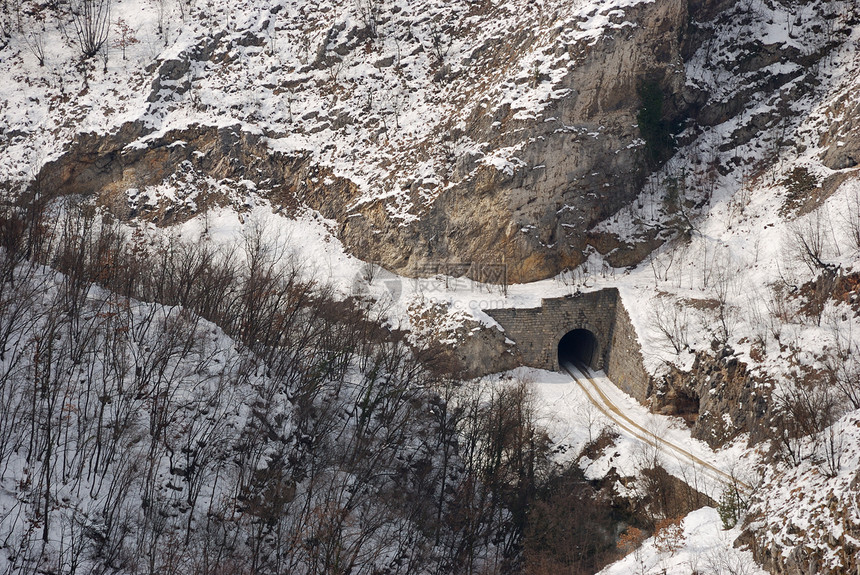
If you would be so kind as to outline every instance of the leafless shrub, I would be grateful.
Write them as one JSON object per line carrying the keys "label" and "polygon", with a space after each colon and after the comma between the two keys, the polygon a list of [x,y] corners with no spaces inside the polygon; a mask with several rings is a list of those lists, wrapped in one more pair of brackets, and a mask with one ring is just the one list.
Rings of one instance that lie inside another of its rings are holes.
{"label": "leafless shrub", "polygon": [[184,22],[188,12],[191,8],[192,4],[191,0],[177,0],[177,5],[179,9],[180,15],[180,19]]}
{"label": "leafless shrub", "polygon": [[111,0],[70,0],[69,7],[80,51],[85,60],[97,55],[107,41],[110,25]]}
{"label": "leafless shrub", "polygon": [[429,24],[428,34],[429,38],[429,52],[435,57],[437,65],[443,66],[451,46],[452,40],[450,36],[437,21],[431,20]]}
{"label": "leafless shrub", "polygon": [[838,439],[824,432],[835,422],[839,414],[839,401],[831,386],[816,378],[807,376],[804,381],[797,381],[787,384],[774,395],[776,414],[776,439],[780,452],[795,466],[815,452],[806,451],[810,439],[824,446],[829,463],[838,464],[835,445],[832,440]]}
{"label": "leafless shrub", "polygon": [[658,332],[677,354],[689,348],[689,321],[687,307],[678,301],[668,301],[663,297],[658,297],[655,301],[651,318],[652,327]]}
{"label": "leafless shrub", "polygon": [[384,3],[384,0],[354,0],[356,9],[361,20],[365,27],[373,38],[378,37],[378,28],[379,20]]}
{"label": "leafless shrub", "polygon": [[0,48],[4,48],[8,43],[11,38],[13,30],[21,32],[23,27],[22,8],[22,0],[3,0],[0,4]]}
{"label": "leafless shrub", "polygon": [[774,340],[781,333],[781,326],[777,327],[778,323],[775,319],[769,312],[766,301],[766,297],[757,286],[753,286],[746,294],[746,301],[744,307],[745,321],[752,329],[754,336],[753,345],[758,350],[756,353],[766,354],[769,340],[775,330]]}
{"label": "leafless shrub", "polygon": [[[702,241],[697,254],[697,258],[701,265],[697,266],[700,273],[698,278],[693,278],[690,281],[691,285],[699,283],[699,289],[703,291],[709,289],[711,286],[715,265],[718,261],[721,254],[720,248],[710,247],[706,241]],[[698,283],[694,280],[698,279]]]}
{"label": "leafless shrub", "polygon": [[789,257],[801,262],[808,268],[814,276],[824,270],[834,271],[838,268],[831,260],[833,246],[827,229],[826,218],[821,209],[817,209],[807,217],[796,220],[788,226],[787,248]]}
{"label": "leafless shrub", "polygon": [[860,250],[860,188],[855,188],[849,197],[844,212],[842,212],[842,222],[852,247],[855,251]]}
{"label": "leafless shrub", "polygon": [[568,295],[575,295],[581,293],[582,288],[588,288],[592,277],[592,273],[588,261],[584,261],[582,265],[572,269],[566,268],[556,277],[557,281],[566,288]]}
{"label": "leafless shrub", "polygon": [[733,302],[734,297],[737,293],[740,269],[731,257],[727,253],[723,253],[715,258],[711,291],[717,303],[716,312],[718,322],[715,336],[720,343],[727,344],[732,335],[738,319],[739,308]]}
{"label": "leafless shrub", "polygon": [[39,31],[34,31],[22,36],[25,43],[28,49],[36,58],[39,66],[42,67],[45,65],[45,53],[44,34]]}
{"label": "leafless shrub", "polygon": [[347,62],[345,58],[335,55],[326,68],[330,80],[334,85],[338,84],[341,73],[347,66]]}
{"label": "leafless shrub", "polygon": [[840,472],[842,465],[844,442],[845,434],[834,425],[830,425],[818,438],[824,455],[824,472],[831,477],[835,477]]}
{"label": "leafless shrub", "polygon": [[824,361],[826,371],[833,384],[838,391],[850,404],[855,409],[860,409],[860,351],[851,331],[851,327],[843,328],[838,317],[833,317],[830,323],[830,328],[834,342],[834,349],[827,354]]}
{"label": "leafless shrub", "polygon": [[836,387],[855,409],[860,409],[860,361],[858,361],[858,352],[856,346],[842,352],[838,352],[832,356],[828,357],[826,363],[828,371],[830,372]]}
{"label": "leafless shrub", "polygon": [[771,334],[775,340],[779,341],[783,324],[794,322],[798,313],[796,298],[792,297],[797,288],[783,281],[771,283],[767,286],[768,290],[764,301],[769,320],[769,329]]}
{"label": "leafless shrub", "polygon": [[165,22],[166,0],[156,0],[157,18],[157,26],[156,31],[158,35],[164,35],[165,48],[167,45],[167,35],[165,32]]}
{"label": "leafless shrub", "polygon": [[669,281],[669,275],[674,263],[682,258],[675,256],[683,256],[683,251],[679,252],[677,245],[673,245],[670,249],[656,257],[652,254],[649,255],[649,261],[655,280],[655,287],[657,287],[661,281]]}
{"label": "leafless shrub", "polygon": [[367,261],[362,263],[361,270],[361,276],[369,285],[373,285],[374,281],[382,269],[378,264],[372,261]]}
{"label": "leafless shrub", "polygon": [[754,566],[750,564],[748,560],[740,556],[722,551],[711,551],[706,556],[704,560],[704,569],[699,571],[706,575],[750,575],[755,572]]}

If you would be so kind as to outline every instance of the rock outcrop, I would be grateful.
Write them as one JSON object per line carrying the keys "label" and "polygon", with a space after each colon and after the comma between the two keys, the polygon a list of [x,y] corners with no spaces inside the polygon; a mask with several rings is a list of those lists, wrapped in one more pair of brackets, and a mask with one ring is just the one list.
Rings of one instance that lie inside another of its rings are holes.
{"label": "rock outcrop", "polygon": [[[62,159],[45,165],[38,180],[57,193],[93,192],[123,217],[146,216],[165,225],[214,203],[242,204],[231,192],[268,195],[281,210],[304,204],[339,222],[339,237],[354,254],[405,275],[425,276],[441,264],[455,264],[473,275],[481,264],[506,265],[508,282],[524,282],[549,277],[583,262],[589,252],[598,251],[615,267],[635,265],[679,230],[655,224],[622,235],[595,227],[637,200],[647,179],[679,146],[694,142],[702,130],[742,116],[751,103],[772,96],[770,105],[737,121],[719,149],[734,149],[787,119],[790,104],[816,88],[813,68],[840,39],[841,27],[805,50],[754,35],[756,18],[765,18],[737,0],[669,0],[597,4],[590,11],[563,3],[514,10],[510,7],[427,5],[433,18],[383,5],[372,20],[311,14],[285,16],[272,10],[271,19],[287,18],[286,30],[320,33],[320,45],[286,49],[296,60],[280,68],[272,64],[274,48],[261,31],[212,32],[151,67],[146,119],[130,123],[108,136],[80,135]],[[824,164],[837,170],[857,162],[857,134],[850,116],[857,105],[850,92],[834,104],[845,119],[822,137]],[[229,105],[225,82],[234,81],[238,61],[267,70],[270,79],[258,87],[265,98]],[[234,127],[209,127],[203,122],[165,130],[159,123],[182,107],[202,117],[227,113],[238,119]],[[175,180],[191,181],[182,205],[158,208],[144,188]],[[497,26],[498,34],[476,34],[474,22]],[[359,81],[342,75],[371,66]],[[682,208],[692,210],[708,201],[705,195]],[[423,115],[407,127],[405,115]],[[720,76],[734,79],[724,86],[714,82]],[[713,173],[730,171],[730,166],[715,165]],[[215,188],[202,182],[208,178],[224,184]]]}
{"label": "rock outcrop", "polygon": [[767,432],[766,417],[769,413],[771,385],[750,373],[748,366],[737,358],[729,348],[722,347],[714,354],[698,352],[690,372],[674,369],[655,384],[655,393],[652,399],[652,409],[659,412],[685,417],[692,425],[693,436],[706,442],[713,448],[721,447],[742,433],[749,433],[751,443],[756,443],[768,437]]}
{"label": "rock outcrop", "polygon": [[571,52],[567,68],[554,90],[565,95],[554,100],[534,119],[518,120],[509,106],[488,107],[476,104],[464,132],[453,127],[448,137],[455,142],[463,136],[477,142],[486,155],[521,145],[516,164],[508,172],[483,163],[440,195],[415,223],[407,226],[391,225],[384,210],[361,207],[363,217],[351,218],[344,230],[344,237],[351,246],[372,232],[382,232],[368,255],[407,273],[418,273],[427,261],[449,260],[507,263],[511,282],[537,280],[582,263],[590,228],[634,199],[649,171],[637,122],[643,86],[652,85],[664,96],[663,119],[669,123],[680,123],[689,105],[684,99],[685,77],[679,54],[688,19],[686,2],[674,1],[640,4],[615,17],[620,28],[598,38],[590,45],[566,44],[561,33],[554,44],[555,51]]}
{"label": "rock outcrop", "polygon": [[[415,157],[448,166],[436,179],[376,183],[381,192],[374,196],[309,152],[298,150],[282,153],[267,149],[266,142],[286,137],[289,132],[264,132],[266,137],[236,128],[193,127],[164,132],[160,137],[146,137],[153,129],[137,121],[108,136],[81,135],[62,159],[44,166],[40,180],[57,193],[95,192],[120,215],[133,218],[142,214],[119,197],[129,189],[140,190],[171,177],[180,165],[217,179],[248,180],[288,205],[298,200],[341,222],[341,240],[359,256],[404,274],[420,275],[430,262],[466,262],[506,264],[509,282],[541,279],[582,262],[588,243],[617,251],[628,246],[589,235],[590,228],[630,202],[653,167],[642,154],[647,144],[636,124],[646,87],[658,96],[655,107],[659,122],[680,127],[694,97],[686,93],[681,53],[689,16],[685,0],[655,3],[636,3],[622,10],[600,9],[544,29],[521,29],[514,38],[491,38],[471,51],[468,75],[487,77],[489,85],[464,104],[464,116],[436,122],[431,135],[415,147]],[[193,98],[194,86],[190,79],[194,62],[221,64],[242,42],[226,40],[222,33],[155,68],[149,101],[150,109]],[[331,28],[331,44],[313,64],[323,69],[366,45],[360,28]],[[532,110],[486,98],[502,84],[525,83],[534,92],[547,94]],[[530,79],[517,76],[517,64],[535,51],[541,56]],[[589,17],[607,20],[605,29],[582,40],[577,27],[589,25]],[[166,224],[178,220],[181,206],[166,212],[151,208],[151,218]],[[327,122],[320,127],[337,131],[355,126],[356,117],[342,114],[338,122]],[[442,75],[440,81],[452,84],[446,90],[464,89],[466,80]],[[445,143],[468,142],[468,150],[452,155]],[[193,203],[203,210],[205,201]]]}

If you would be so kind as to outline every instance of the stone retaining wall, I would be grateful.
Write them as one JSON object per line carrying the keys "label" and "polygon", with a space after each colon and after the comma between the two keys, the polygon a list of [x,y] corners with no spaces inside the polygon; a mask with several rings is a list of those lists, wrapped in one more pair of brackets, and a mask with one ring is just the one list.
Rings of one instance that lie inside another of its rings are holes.
{"label": "stone retaining wall", "polygon": [[539,308],[489,310],[486,312],[501,325],[508,337],[515,341],[524,365],[550,370],[559,370],[558,357],[558,343],[564,335],[575,329],[586,329],[593,333],[597,342],[597,349],[590,367],[596,370],[602,369],[614,383],[640,401],[644,401],[649,393],[650,380],[644,368],[638,338],[629,316],[623,306],[617,289],[612,288],[567,297],[542,300]]}

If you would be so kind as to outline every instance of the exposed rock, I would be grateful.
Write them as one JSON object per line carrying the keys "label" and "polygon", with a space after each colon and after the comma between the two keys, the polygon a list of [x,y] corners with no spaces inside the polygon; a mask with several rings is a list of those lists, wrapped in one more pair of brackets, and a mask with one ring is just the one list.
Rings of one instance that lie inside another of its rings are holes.
{"label": "exposed rock", "polygon": [[[664,117],[673,124],[684,118],[686,103],[676,96],[684,85],[683,67],[679,67],[681,44],[688,18],[685,0],[637,4],[617,18],[620,25],[610,34],[602,34],[589,45],[558,43],[558,50],[571,50],[571,64],[553,93],[565,94],[548,103],[536,118],[520,119],[506,104],[488,111],[476,102],[466,128],[442,124],[438,137],[452,141],[465,137],[480,144],[486,156],[512,146],[522,146],[510,171],[481,163],[475,154],[452,159],[447,188],[414,182],[406,197],[415,207],[410,221],[399,219],[386,198],[351,206],[357,188],[348,181],[329,186],[310,181],[310,172],[332,173],[301,156],[291,157],[267,151],[262,138],[237,130],[196,127],[133,143],[145,133],[144,125],[130,125],[107,137],[81,135],[65,157],[44,167],[41,180],[58,193],[95,193],[118,214],[129,217],[122,195],[126,190],[156,184],[166,179],[182,161],[212,177],[266,181],[274,197],[287,203],[299,200],[340,221],[343,242],[359,256],[405,274],[419,274],[429,261],[506,263],[510,282],[540,279],[581,263],[588,240],[588,229],[629,202],[650,170],[642,160],[636,117],[640,104],[639,91],[644,82],[655,84],[665,95]],[[191,64],[195,61],[221,61],[232,53],[218,36],[160,64],[151,87],[149,102],[183,95],[191,86]],[[369,31],[344,28],[343,22],[331,28],[314,65],[323,67],[364,45]],[[471,54],[489,70],[511,56],[510,50],[533,41],[532,30],[522,30],[516,38],[489,41]],[[336,130],[350,124],[353,118],[337,116],[325,125]],[[617,260],[631,264],[647,250],[634,250],[626,258],[616,255]],[[174,210],[167,219],[159,212],[158,222],[178,222],[182,216]],[[244,37],[235,43],[243,47],[260,45]],[[437,197],[430,203],[418,201],[425,192]],[[537,74],[533,82],[547,82],[548,76]]]}
{"label": "exposed rock", "polygon": [[[567,96],[551,103],[536,121],[517,120],[503,107],[490,116],[477,106],[465,136],[486,143],[487,153],[527,141],[511,174],[486,166],[473,171],[469,177],[443,192],[417,222],[397,226],[383,210],[358,208],[366,217],[349,219],[343,231],[347,245],[354,246],[375,231],[378,239],[365,255],[387,263],[402,273],[415,274],[429,261],[506,262],[510,281],[519,282],[545,278],[582,262],[588,239],[587,230],[632,200],[648,172],[636,142],[640,136],[635,119],[640,104],[639,89],[644,82],[655,82],[666,95],[666,121],[679,121],[685,112],[672,96],[684,86],[684,76],[679,67],[680,41],[687,22],[686,2],[674,1],[639,5],[624,15],[634,24],[584,49],[558,88],[569,90]],[[456,175],[469,171],[475,159],[466,159],[467,165],[455,167]],[[625,261],[632,264],[642,253]]]}
{"label": "exposed rock", "polygon": [[512,369],[521,364],[516,347],[511,344],[500,330],[481,325],[476,324],[464,326],[468,333],[452,350],[463,366],[463,371],[460,375],[465,378],[479,377],[486,374],[502,372]]}
{"label": "exposed rock", "polygon": [[693,425],[693,436],[706,442],[716,449],[744,432],[749,432],[751,444],[767,438],[767,430],[764,420],[770,405],[770,385],[751,374],[746,364],[738,360],[729,348],[722,348],[714,355],[702,352],[697,353],[692,368],[688,373],[675,368],[655,386],[657,390],[652,400],[652,407],[655,411],[685,416]]}
{"label": "exposed rock", "polygon": [[[171,205],[146,213],[136,213],[129,204],[126,191],[159,185],[185,166],[206,176],[225,181],[232,188],[239,188],[239,181],[248,180],[258,184],[257,193],[272,200],[279,209],[292,209],[300,202],[320,209],[327,218],[344,219],[346,206],[356,195],[356,186],[350,182],[311,162],[307,154],[275,154],[267,147],[264,136],[243,131],[238,126],[230,127],[194,126],[185,130],[173,131],[155,138],[142,136],[143,128],[138,122],[124,125],[116,134],[106,137],[93,134],[82,134],[73,144],[67,154],[43,167],[36,184],[45,192],[58,195],[96,194],[100,203],[121,219],[142,218],[161,225],[179,223],[195,215],[196,210]],[[222,195],[209,202],[229,204],[230,198]]]}
{"label": "exposed rock", "polygon": [[823,133],[820,140],[820,145],[826,149],[822,157],[822,161],[829,169],[840,170],[856,167],[860,161],[860,100],[856,100],[856,94],[846,93],[832,104],[830,112],[837,120],[832,123],[827,132]]}
{"label": "exposed rock", "polygon": [[665,241],[658,236],[657,230],[649,229],[634,242],[621,241],[615,234],[592,232],[588,234],[588,244],[592,246],[603,255],[609,265],[618,268],[633,266],[641,262],[654,250],[661,246]]}
{"label": "exposed rock", "polygon": [[[772,483],[751,497],[751,512],[745,520],[743,533],[734,545],[749,548],[758,563],[774,575],[805,575],[809,574],[838,575],[860,571],[860,523],[857,516],[857,494],[860,487],[860,473],[855,470],[843,478],[828,477],[825,484],[821,485],[819,472],[810,477],[807,470],[805,480],[818,483],[815,493],[806,492],[803,488],[794,488],[787,497],[773,497],[773,492],[779,493],[785,484],[800,485],[799,478],[778,474],[771,479]],[[798,498],[807,506],[813,500],[817,502],[816,511],[810,518],[797,514]],[[848,484],[834,490],[834,486],[844,482]],[[798,470],[785,472],[790,474]]]}
{"label": "exposed rock", "polygon": [[[741,58],[720,60],[721,72],[746,78],[735,91],[716,98],[685,74],[685,63],[736,20],[753,17],[747,4],[729,0],[672,0],[640,3],[602,15],[613,24],[588,41],[572,40],[563,33],[579,24],[570,20],[544,30],[550,39],[539,53],[554,54],[553,71],[538,64],[530,78],[503,74],[539,43],[535,29],[513,26],[505,35],[482,38],[458,67],[437,54],[431,72],[464,102],[462,116],[436,121],[429,137],[411,144],[409,162],[433,165],[436,174],[399,181],[390,174],[409,171],[395,157],[386,180],[370,184],[380,189],[361,200],[368,184],[350,180],[314,151],[272,152],[265,136],[230,128],[191,127],[152,138],[143,137],[152,127],[136,121],[105,137],[81,135],[64,157],[45,166],[40,178],[45,188],[60,193],[95,193],[121,217],[141,216],[165,225],[183,220],[209,205],[235,202],[225,190],[206,190],[196,203],[147,210],[143,215],[124,195],[126,191],[159,184],[184,167],[235,187],[238,180],[250,181],[279,208],[289,210],[300,202],[339,222],[339,238],[355,255],[405,275],[421,275],[435,263],[502,264],[509,283],[542,279],[583,263],[587,250],[597,249],[611,266],[626,267],[639,263],[671,236],[689,229],[651,228],[623,238],[594,227],[632,202],[651,172],[671,153],[671,134],[685,127],[683,143],[695,141],[699,128],[716,125],[738,115],[763,93],[773,94],[773,102],[741,121],[719,149],[730,150],[773,128],[789,115],[788,105],[816,88],[816,76],[809,70],[834,46],[834,41],[820,42],[809,53],[787,44],[766,43],[752,34],[738,39]],[[331,82],[324,96],[331,99],[333,110],[308,110],[282,129],[317,134],[364,130],[378,142],[389,138],[389,127],[338,104],[352,89],[338,84],[338,66],[364,51],[378,74],[399,72],[402,55],[377,56],[371,26],[336,20],[321,31],[323,40],[303,63],[302,70],[328,70]],[[229,40],[223,33],[201,41],[154,67],[149,102],[158,113],[168,100],[180,103],[194,85],[195,63],[227,65],[241,50],[261,47],[261,38],[249,33]],[[824,165],[839,170],[855,165],[860,155],[855,98],[848,92],[832,111],[842,119],[822,139]],[[498,83],[500,74],[506,82],[551,87],[535,114],[485,99],[489,88],[471,90],[470,82]],[[660,103],[658,154],[638,123],[646,91]],[[266,85],[279,95],[301,90],[310,73],[302,71]],[[404,49],[426,52],[428,48],[406,34]],[[469,151],[455,154],[456,142],[470,141]],[[837,175],[830,178],[822,195],[835,188]],[[263,132],[273,140],[290,134]]]}

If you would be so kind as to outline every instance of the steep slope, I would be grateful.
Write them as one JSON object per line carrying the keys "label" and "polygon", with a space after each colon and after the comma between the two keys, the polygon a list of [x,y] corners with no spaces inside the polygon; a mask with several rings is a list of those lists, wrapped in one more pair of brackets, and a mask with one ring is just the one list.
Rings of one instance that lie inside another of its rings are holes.
{"label": "steep slope", "polygon": [[[123,17],[140,43],[130,43],[116,20],[106,64],[96,58],[81,62],[70,13],[26,1],[2,16],[0,162],[7,205],[20,197],[66,195],[92,199],[132,226],[149,221],[165,228],[194,218],[207,233],[217,205],[245,217],[262,207],[292,217],[314,209],[333,221],[332,231],[354,254],[405,275],[446,276],[431,285],[398,281],[393,314],[406,318],[409,305],[468,340],[474,330],[459,304],[486,323],[480,305],[533,305],[540,297],[617,284],[629,305],[657,391],[652,406],[676,414],[682,397],[696,436],[716,446],[741,437],[760,447],[768,468],[752,503],[746,542],[774,572],[829,568],[833,573],[856,566],[853,465],[858,373],[857,257],[860,252],[860,27],[860,9],[855,1],[690,0],[499,3],[424,1],[169,3],[122,1],[110,18]],[[448,286],[450,277],[464,275],[498,284],[557,276],[543,283],[494,288],[492,300]],[[481,361],[484,372],[507,365],[513,345],[491,327],[505,361]],[[782,483],[819,491],[801,504]]]}
{"label": "steep slope", "polygon": [[[7,187],[37,175],[53,191],[98,193],[124,217],[138,200],[137,191],[179,179],[188,180],[184,197],[148,200],[173,203],[171,222],[206,208],[182,201],[212,191],[211,177],[235,190],[243,179],[287,208],[301,202],[340,222],[339,236],[356,255],[409,275],[427,275],[447,266],[482,280],[481,264],[506,264],[510,281],[536,280],[582,264],[590,243],[618,267],[637,262],[667,237],[659,226],[620,236],[611,227],[594,234],[593,226],[632,202],[651,171],[667,160],[676,142],[705,141],[680,161],[691,165],[685,184],[698,190],[684,200],[700,209],[717,174],[739,168],[701,149],[733,150],[754,140],[762,147],[774,141],[762,132],[790,131],[788,109],[821,96],[819,67],[843,42],[852,17],[850,2],[814,3],[797,11],[793,5],[666,1],[541,2],[521,5],[471,2],[396,2],[372,0],[355,3],[256,2],[253,6],[121,4],[114,11],[142,41],[129,44],[114,23],[112,41],[131,56],[127,62],[114,46],[103,72],[91,61],[74,65],[74,38],[64,34],[74,19],[61,11],[53,15],[62,26],[45,25],[50,9],[22,3],[26,26],[12,32],[6,51],[5,124]],[[828,156],[829,165],[850,163],[853,144]],[[47,46],[48,68],[34,67],[34,43]],[[79,173],[67,168],[82,163],[93,165]],[[110,137],[77,137],[90,130]],[[58,165],[41,163],[67,153]],[[223,192],[211,199],[225,204]]]}
{"label": "steep slope", "polygon": [[498,569],[515,557],[516,536],[504,483],[489,481],[489,410],[440,371],[436,355],[409,345],[404,334],[377,323],[373,308],[356,301],[334,300],[324,284],[307,278],[302,264],[262,234],[249,238],[242,253],[217,249],[211,239],[149,243],[145,233],[127,237],[119,225],[96,217],[92,206],[71,201],[37,211],[6,212],[0,219],[0,462],[0,573],[36,573],[209,573],[455,573]]}
{"label": "steep slope", "polygon": [[[121,150],[156,149],[183,140],[186,156],[207,157],[210,163],[187,160],[209,177],[224,178],[223,146],[197,141],[189,126],[234,126],[241,166],[231,168],[264,192],[279,189],[284,203],[303,201],[340,221],[343,241],[365,259],[375,259],[396,270],[418,275],[439,262],[508,262],[513,281],[547,277],[582,261],[589,228],[634,198],[652,165],[665,159],[669,124],[674,130],[699,95],[687,89],[681,50],[691,16],[685,3],[614,1],[530,4],[377,2],[310,5],[259,2],[252,7],[208,5],[173,8],[181,26],[172,30],[163,4],[125,4],[114,7],[143,41],[123,47],[132,59],[119,61],[116,47],[102,72],[92,61],[73,66],[74,39],[62,33],[74,18],[62,11],[54,15],[62,27],[41,24],[51,10],[22,3],[27,26],[12,32],[6,57],[5,167],[14,180],[24,181],[37,173],[57,192],[121,193],[159,184],[178,163],[175,155],[157,170]],[[653,142],[643,141],[636,124],[643,94],[650,95],[656,131]],[[50,71],[35,66],[27,47],[46,45]],[[72,175],[62,166],[95,161],[95,171]],[[259,173],[248,164],[253,155],[278,167]],[[74,141],[64,163],[42,169],[43,160],[60,155]],[[92,130],[112,137],[77,140],[77,135]],[[307,183],[318,172],[331,178]]]}

